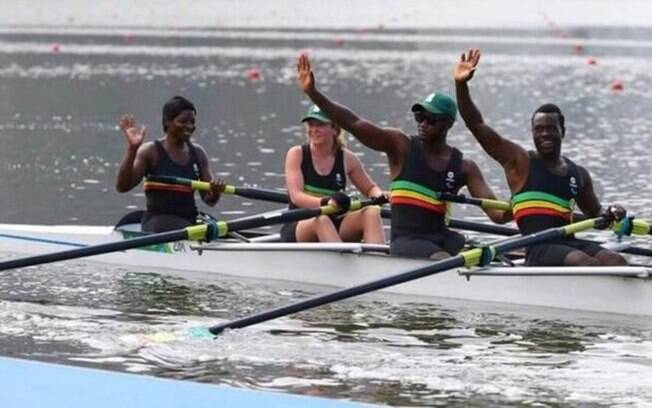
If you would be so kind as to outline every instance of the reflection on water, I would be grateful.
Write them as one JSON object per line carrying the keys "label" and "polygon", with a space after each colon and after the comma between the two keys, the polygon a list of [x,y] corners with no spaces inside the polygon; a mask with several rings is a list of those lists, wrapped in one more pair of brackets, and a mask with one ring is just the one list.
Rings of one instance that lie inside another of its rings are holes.
{"label": "reflection on water", "polygon": [[[241,330],[228,331],[215,340],[196,337],[192,329],[302,298],[322,291],[316,287],[291,288],[284,285],[247,282],[217,276],[209,282],[93,264],[76,263],[63,266],[54,265],[9,272],[0,278],[0,293],[5,294],[0,305],[0,351],[5,355],[55,361],[71,361],[76,364],[192,380],[396,405],[463,406],[542,404],[593,404],[600,406],[643,403],[651,398],[652,322],[646,317],[632,317],[444,300],[426,303],[391,295],[373,295],[334,304]],[[616,377],[606,388],[597,385]]]}
{"label": "reflection on water", "polygon": [[[414,132],[408,107],[435,89],[452,92],[451,69],[456,57],[467,47],[480,45],[484,52],[482,65],[471,85],[474,95],[488,122],[503,134],[529,147],[529,114],[542,102],[556,101],[566,113],[567,129],[564,152],[590,170],[603,202],[622,202],[639,217],[651,218],[649,175],[652,169],[646,153],[652,129],[649,58],[652,51],[649,29],[566,27],[562,38],[557,28],[507,30],[479,29],[393,30],[378,27],[363,31],[352,29],[133,29],[134,43],[126,42],[121,30],[90,27],[69,29],[0,27],[0,185],[0,222],[109,224],[145,202],[141,191],[120,195],[113,190],[114,174],[124,151],[124,141],[114,126],[121,113],[131,112],[149,128],[149,138],[159,136],[160,104],[176,93],[193,99],[199,109],[196,141],[207,149],[214,172],[234,184],[283,188],[282,161],[288,147],[305,140],[298,122],[308,104],[294,83],[294,59],[300,49],[311,49],[321,89],[372,120]],[[258,311],[319,292],[320,288],[290,288],[223,278],[206,281],[169,276],[145,268],[126,269],[75,261],[1,273],[0,283],[0,355],[56,361],[200,381],[397,405],[440,406],[646,406],[652,398],[652,323],[649,319],[436,300],[429,302],[376,295],[338,303],[208,340],[194,337],[190,329]],[[500,197],[508,196],[501,170],[480,149],[460,122],[452,130],[449,140],[478,162]],[[226,196],[213,212],[224,219],[271,209],[277,206]],[[349,138],[349,147],[358,152],[373,178],[387,186],[387,166],[384,157]],[[455,216],[483,217],[477,209],[457,207]],[[623,81],[623,91],[610,88],[613,80]],[[253,67],[260,74],[255,78],[248,74]]]}

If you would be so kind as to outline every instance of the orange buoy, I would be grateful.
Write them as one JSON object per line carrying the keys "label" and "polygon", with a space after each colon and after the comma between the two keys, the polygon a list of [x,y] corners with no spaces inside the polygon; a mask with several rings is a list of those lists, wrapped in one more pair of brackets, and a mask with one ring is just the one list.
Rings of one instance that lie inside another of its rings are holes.
{"label": "orange buoy", "polygon": [[611,84],[611,89],[614,91],[622,91],[624,90],[624,86],[621,80],[613,80]]}

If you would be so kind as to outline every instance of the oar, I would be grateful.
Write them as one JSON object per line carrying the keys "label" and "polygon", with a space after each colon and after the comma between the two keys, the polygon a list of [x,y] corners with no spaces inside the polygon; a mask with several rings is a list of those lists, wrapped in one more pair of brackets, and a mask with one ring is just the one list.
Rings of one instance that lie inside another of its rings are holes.
{"label": "oar", "polygon": [[[231,232],[276,224],[287,223],[306,219],[322,215],[332,215],[340,211],[335,207],[328,205],[322,207],[312,208],[304,208],[268,213],[255,217],[249,217],[245,219],[229,221],[220,221],[191,226],[183,229],[167,232],[152,234],[140,237],[114,242],[90,246],[47,254],[27,257],[0,262],[0,271],[30,266],[103,254],[170,242],[185,240],[204,240],[209,241],[218,237],[222,237]],[[368,205],[383,204],[384,199],[374,199],[362,201],[355,200],[350,203],[349,211],[354,211]]]}
{"label": "oar", "polygon": [[482,198],[476,198],[468,197],[463,194],[454,194],[446,193],[442,192],[437,194],[440,200],[458,203],[473,205],[478,206],[485,209],[495,209],[508,211],[513,208],[509,202],[492,199]]}
{"label": "oar", "polygon": [[[226,185],[224,191],[225,194],[237,195],[242,197],[261,200],[278,203],[287,204],[289,201],[287,193],[267,189],[233,186],[235,185]],[[210,191],[211,187],[209,182],[169,176],[153,175],[147,177],[147,182],[182,185],[189,186],[194,190],[203,191]]]}
{"label": "oar", "polygon": [[508,239],[483,248],[476,248],[465,251],[457,255],[435,262],[428,266],[359,285],[334,291],[326,294],[313,297],[306,300],[273,309],[246,317],[213,326],[208,329],[211,334],[216,335],[227,329],[241,328],[280,317],[299,312],[333,302],[349,298],[435,274],[459,267],[486,264],[498,255],[517,249],[536,244],[552,239],[567,236],[585,230],[593,228],[606,221],[601,217],[586,220],[560,227],[547,229],[537,233],[525,236]]}
{"label": "oar", "polygon": [[[504,236],[512,236],[520,234],[517,229],[504,226],[469,221],[451,218],[448,224],[451,228],[477,232],[486,233]],[[631,246],[618,251],[621,252],[633,255],[652,257],[652,249],[644,248],[635,246]],[[602,242],[585,239],[578,239],[581,241],[598,244],[602,244]],[[639,220],[635,220],[635,229],[637,224]]]}
{"label": "oar", "polygon": [[[243,187],[239,187],[231,185],[226,185],[223,193],[238,195],[243,197],[281,203],[288,203],[289,199],[287,193],[266,189]],[[467,197],[463,194],[437,193],[437,196],[440,200],[464,204],[468,204],[486,208],[505,210],[511,210],[511,205],[509,202],[491,199]],[[190,186],[193,190],[204,191],[210,191],[210,183],[203,181],[177,177],[161,175],[149,175],[146,180],[152,182]]]}

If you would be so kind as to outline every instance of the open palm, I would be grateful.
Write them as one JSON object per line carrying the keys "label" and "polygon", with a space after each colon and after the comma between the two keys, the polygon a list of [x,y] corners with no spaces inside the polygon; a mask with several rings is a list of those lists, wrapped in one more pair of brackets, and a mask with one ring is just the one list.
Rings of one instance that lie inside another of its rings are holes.
{"label": "open palm", "polygon": [[314,76],[312,72],[309,58],[307,53],[303,53],[298,57],[297,68],[297,80],[300,87],[304,93],[306,93],[314,89]]}
{"label": "open palm", "polygon": [[477,49],[470,49],[466,54],[462,54],[458,63],[455,68],[454,73],[454,78],[456,82],[465,82],[470,80],[473,76],[479,62],[480,56],[480,51]]}
{"label": "open palm", "polygon": [[143,143],[146,133],[146,127],[137,128],[135,120],[132,115],[123,115],[120,119],[119,126],[126,138],[130,146],[134,147],[138,147]]}

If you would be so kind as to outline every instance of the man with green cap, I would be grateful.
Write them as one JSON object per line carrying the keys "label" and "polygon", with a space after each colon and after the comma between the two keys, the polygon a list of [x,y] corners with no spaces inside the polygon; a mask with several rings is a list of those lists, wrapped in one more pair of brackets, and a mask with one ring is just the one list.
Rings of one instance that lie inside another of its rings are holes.
{"label": "man with green cap", "polygon": [[[438,193],[444,192],[455,194],[465,185],[472,196],[493,199],[495,195],[485,181],[477,165],[471,159],[465,159],[459,150],[449,145],[446,140],[447,132],[455,122],[457,110],[456,103],[446,94],[434,93],[412,107],[417,125],[417,136],[410,137],[399,129],[381,127],[359,116],[347,108],[332,101],[317,90],[308,55],[304,53],[299,58],[297,67],[299,84],[304,93],[336,123],[368,147],[386,154],[389,163],[392,219],[391,224],[391,255],[439,259],[457,254],[465,244],[463,236],[448,229],[446,223],[449,203],[438,200]],[[504,223],[511,219],[511,212],[486,209],[486,213],[495,222]]]}

